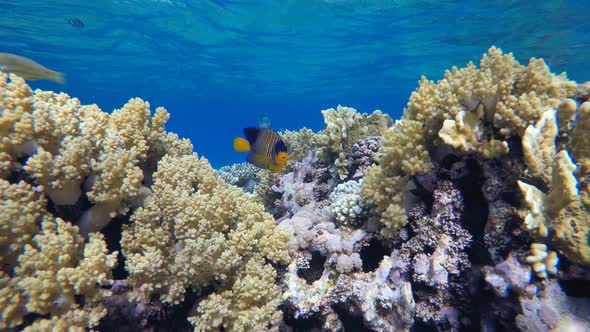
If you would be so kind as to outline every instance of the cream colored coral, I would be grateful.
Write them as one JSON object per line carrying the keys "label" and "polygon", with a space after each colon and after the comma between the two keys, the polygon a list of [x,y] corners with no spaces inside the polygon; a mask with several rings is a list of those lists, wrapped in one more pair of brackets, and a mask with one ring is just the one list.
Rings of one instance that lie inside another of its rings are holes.
{"label": "cream colored coral", "polygon": [[541,237],[549,236],[549,241],[559,249],[561,253],[571,260],[586,264],[590,264],[590,245],[587,241],[587,235],[590,231],[590,226],[588,222],[590,215],[583,205],[579,193],[578,182],[575,176],[576,166],[566,150],[562,150],[556,155],[552,169],[550,192],[545,194],[535,187],[519,180],[519,186],[525,198],[527,206],[527,215],[524,223],[534,236]]}
{"label": "cream colored coral", "polygon": [[[453,67],[451,71],[446,71],[443,79],[435,83],[422,77],[416,90],[412,93],[399,124],[386,132],[380,165],[367,172],[363,193],[368,202],[376,205],[388,232],[405,223],[402,194],[387,197],[390,192],[405,191],[405,183],[399,179],[429,171],[432,167],[428,152],[439,144],[439,139],[465,152],[476,150],[482,157],[496,157],[508,151],[507,143],[494,139],[492,125],[506,136],[517,134],[522,136],[526,128],[537,121],[545,110],[557,107],[573,94],[575,83],[567,80],[565,75],[554,76],[542,60],[532,59],[526,67],[519,64],[510,53],[504,55],[499,48],[491,47],[481,60],[479,69],[471,63],[461,69]],[[529,214],[529,228],[545,233],[548,224],[534,211]],[[536,173],[539,167],[533,165],[531,169]],[[530,200],[537,195],[529,193]],[[522,186],[524,192],[531,191]]]}
{"label": "cream colored coral", "polygon": [[70,98],[67,94],[63,93],[58,94],[50,91],[35,90],[33,101],[33,108],[32,112],[35,124],[34,129],[34,136],[38,144],[48,150],[55,151],[59,148],[61,141],[64,136],[79,136],[81,132],[81,119],[78,113],[80,106],[80,101],[76,98]]}
{"label": "cream colored coral", "polygon": [[345,157],[348,150],[359,140],[371,136],[379,136],[388,128],[392,125],[391,117],[377,110],[370,114],[364,113],[359,113],[353,108],[345,107],[338,105],[337,109],[332,108],[322,111],[326,128],[317,134],[318,143],[322,146],[317,152],[318,157],[328,160],[334,160],[340,179],[347,178],[348,172],[347,168],[348,164]]}
{"label": "cream colored coral", "polygon": [[263,257],[259,255],[253,255],[245,264],[243,269],[239,271],[235,278],[232,288],[210,296],[199,304],[196,315],[189,317],[189,321],[195,326],[195,331],[210,331],[215,330],[222,326],[229,331],[278,331],[276,323],[280,321],[282,314],[277,308],[281,302],[281,294],[274,284],[276,273],[273,267],[265,263]]}
{"label": "cream colored coral", "polygon": [[526,127],[537,120],[544,111],[550,108],[557,108],[566,97],[572,95],[576,86],[574,82],[567,80],[564,74],[557,76],[552,74],[542,60],[532,59],[526,67],[517,63],[511,53],[505,54],[498,48],[491,47],[481,60],[479,70],[470,62],[465,68],[459,69],[455,67],[450,71],[446,71],[444,78],[436,83],[423,77],[420,81],[419,88],[413,92],[403,115],[403,119],[418,121],[424,125],[424,134],[427,141],[431,141],[437,134],[445,120],[454,118],[461,111],[472,111],[479,105],[483,105],[485,122],[493,122],[495,127],[499,128],[501,133],[507,136],[515,134],[522,135]]}
{"label": "cream colored coral", "polygon": [[557,265],[559,261],[556,251],[548,251],[546,245],[541,243],[532,243],[530,255],[526,257],[526,262],[532,266],[534,273],[540,278],[546,278],[550,275],[556,276],[558,272]]}
{"label": "cream colored coral", "polygon": [[528,65],[522,69],[516,78],[511,95],[508,99],[499,103],[494,120],[494,125],[499,128],[501,133],[507,136],[515,134],[522,135],[527,126],[533,123],[539,119],[542,113],[551,108],[557,109],[562,102],[569,96],[573,95],[576,89],[575,82],[567,80],[566,74],[556,75],[552,74],[548,67],[542,59],[537,59],[531,58]]}
{"label": "cream colored coral", "polygon": [[437,83],[428,80],[423,76],[420,81],[417,90],[412,93],[402,116],[402,120],[412,120],[422,124],[423,135],[427,141],[432,140],[438,133],[444,120],[451,118],[460,111],[463,110],[459,100],[459,96],[453,93],[453,86],[448,79],[442,80]]}
{"label": "cream colored coral", "polygon": [[432,167],[428,151],[428,143],[424,134],[424,128],[422,124],[417,121],[406,120],[402,120],[393,127],[389,129],[383,134],[384,140],[382,151],[382,156],[379,163],[384,170],[387,176],[392,176],[415,175],[430,171]]}
{"label": "cream colored coral", "polygon": [[558,106],[557,111],[558,126],[559,130],[561,136],[564,136],[571,131],[572,128],[576,119],[576,115],[578,107],[577,102],[574,100],[570,98],[566,99]]}
{"label": "cream colored coral", "polygon": [[22,251],[25,245],[31,242],[38,229],[38,225],[42,217],[45,213],[45,208],[47,201],[41,192],[41,188],[32,186],[22,181],[14,184],[4,180],[0,179],[0,253],[0,264],[6,267],[13,267],[16,262],[16,258]]}
{"label": "cream colored coral", "polygon": [[90,159],[95,151],[97,137],[90,135],[95,133],[87,133],[83,124],[84,120],[80,112],[80,103],[78,99],[72,98],[63,93],[58,94],[46,91],[36,90],[33,100],[34,133],[32,137],[38,148],[36,152],[29,157],[25,166],[25,171],[34,177],[37,183],[41,184],[46,188],[46,193],[55,204],[62,205],[74,205],[81,195],[81,183],[90,170]]}
{"label": "cream colored coral", "polygon": [[89,330],[88,326],[98,326],[98,320],[94,318],[95,322],[89,323],[89,317],[103,317],[106,313],[106,308],[102,308],[98,310],[94,310],[91,314],[83,310],[77,309],[71,310],[59,316],[51,316],[50,319],[38,319],[28,326],[22,331],[26,332],[84,332]]}
{"label": "cream colored coral", "polygon": [[566,150],[561,150],[555,157],[552,168],[551,185],[551,189],[550,193],[546,195],[534,186],[518,181],[519,186],[528,206],[528,213],[525,219],[526,228],[534,233],[533,234],[543,237],[547,237],[549,226],[553,219],[558,216],[560,212],[574,202],[579,200],[577,184],[577,180],[574,175],[576,167]]}
{"label": "cream colored coral", "polygon": [[562,100],[569,96],[572,96],[577,88],[577,84],[573,81],[569,81],[565,73],[558,75],[553,74],[542,58],[540,59],[531,58],[527,66],[523,68],[523,70],[514,85],[514,92],[519,93],[527,91],[535,91],[537,95],[541,96],[548,101],[548,99],[555,99]]}
{"label": "cream colored coral", "polygon": [[577,121],[570,137],[570,147],[572,155],[578,164],[584,167],[584,172],[590,172],[590,101],[583,102],[578,109]]}
{"label": "cream colored coral", "polygon": [[[116,264],[117,251],[109,255],[102,234],[91,234],[88,243],[84,245],[84,239],[79,235],[77,227],[61,219],[46,215],[41,224],[41,230],[25,248],[18,258],[19,263],[14,269],[14,275],[9,279],[1,276],[0,281],[9,292],[0,291],[0,303],[11,303],[3,312],[3,318],[0,322],[0,327],[12,327],[21,323],[25,313],[35,313],[41,315],[48,315],[55,324],[61,321],[63,326],[94,327],[107,312],[101,302],[108,292],[100,287],[110,283],[111,270]],[[40,319],[28,326],[28,330],[44,330],[44,326],[52,326]],[[79,304],[75,298],[79,295],[84,296],[84,304]]]}
{"label": "cream colored coral", "polygon": [[549,222],[546,217],[545,214],[544,200],[545,196],[540,190],[533,186],[521,181],[518,181],[519,187],[524,197],[525,201],[528,206],[528,211],[524,221],[525,227],[533,236],[542,237],[547,237],[549,234],[548,226]]}
{"label": "cream colored coral", "polygon": [[393,127],[384,132],[384,143],[382,149],[382,156],[379,161],[379,166],[371,166],[365,172],[361,193],[367,202],[375,207],[377,213],[381,215],[380,222],[385,226],[382,230],[382,235],[393,236],[397,230],[407,223],[406,212],[404,206],[404,196],[409,176],[428,172],[432,167],[426,143],[422,124],[417,121],[407,120],[401,120]]}
{"label": "cream colored coral", "polygon": [[[226,184],[216,173],[205,159],[192,155],[174,157],[166,155],[160,160],[152,189],[153,193],[132,216],[133,223],[124,229],[122,240],[123,252],[127,258],[126,265],[129,272],[129,281],[134,287],[134,297],[146,300],[153,294],[160,294],[160,298],[166,303],[179,303],[183,299],[186,288],[190,286],[196,289],[215,282],[222,286],[220,295],[212,295],[210,303],[215,303],[218,296],[225,297],[231,294],[223,292],[240,286],[242,282],[234,278],[239,272],[249,268],[244,265],[253,257],[260,255],[272,261],[283,262],[288,261],[287,244],[287,234],[282,231],[275,230],[273,218],[258,204],[250,201],[241,189]],[[266,310],[259,320],[269,321],[274,319],[274,313],[269,317]],[[272,289],[274,283],[259,285]],[[247,310],[243,307],[233,309]]]}
{"label": "cream colored coral", "polygon": [[135,196],[140,188],[143,175],[141,164],[146,161],[150,145],[165,135],[163,125],[170,115],[162,108],[158,108],[152,120],[150,114],[150,104],[138,98],[130,100],[122,109],[116,110],[111,114],[102,144],[102,150],[99,156],[92,166],[93,172],[99,174],[88,196],[94,202],[119,202]]}
{"label": "cream colored coral", "polygon": [[303,128],[298,131],[285,130],[281,134],[283,138],[287,144],[288,148],[288,154],[290,158],[301,159],[308,155],[312,150],[312,149],[318,145],[318,135],[311,130],[307,128]]}
{"label": "cream colored coral", "polygon": [[408,180],[407,176],[385,176],[383,168],[375,166],[371,166],[366,170],[361,189],[361,194],[367,202],[373,205],[376,212],[381,215],[380,222],[385,226],[380,232],[385,236],[391,237],[395,235],[397,230],[405,225],[407,222],[406,212],[404,206],[404,194]]}
{"label": "cream colored coral", "polygon": [[[504,55],[499,49],[492,47],[482,59],[478,70],[472,63],[461,69],[453,67],[451,71],[446,71],[443,79],[436,83],[428,80],[424,77],[421,78],[418,89],[412,93],[403,114],[402,119],[416,121],[422,125],[421,132],[415,133],[421,136],[421,141],[426,143],[425,150],[430,149],[435,143],[440,130],[446,120],[456,121],[456,116],[461,112],[472,112],[479,106],[483,107],[483,119],[488,122],[493,118],[497,103],[505,99],[509,94],[514,81],[514,77],[519,70],[519,66],[511,54]],[[507,149],[504,143],[490,139],[487,143],[482,143],[480,150],[490,156],[501,154]],[[443,135],[451,129],[449,121]],[[460,142],[455,144],[461,146]]]}
{"label": "cream colored coral", "polygon": [[0,270],[0,329],[5,329],[22,324],[25,313],[24,308],[27,300],[23,291],[17,284],[17,278],[14,278],[6,273],[2,270]]}
{"label": "cream colored coral", "polygon": [[32,91],[28,86],[23,79],[13,74],[10,75],[0,72],[0,173],[0,178],[6,178],[11,170],[11,166],[13,159],[25,154],[30,151],[29,143],[33,136],[33,119],[31,114],[32,102]]}
{"label": "cream colored coral", "polygon": [[541,114],[550,109],[555,108],[559,105],[558,100],[551,100],[552,102],[548,103],[537,95],[535,91],[527,92],[520,95],[510,95],[507,100],[498,104],[494,118],[494,126],[500,129],[500,133],[506,136],[518,135],[522,136],[527,126],[534,123],[540,118]]}
{"label": "cream colored coral", "polygon": [[477,152],[485,158],[495,158],[508,153],[509,150],[507,142],[486,138],[484,132],[482,119],[484,115],[483,105],[480,104],[475,111],[461,111],[456,115],[455,120],[446,119],[443,123],[442,129],[439,132],[439,137],[447,144],[465,153]]}
{"label": "cream colored coral", "polygon": [[534,177],[542,179],[548,186],[551,182],[551,178],[553,162],[556,154],[555,140],[558,134],[556,111],[551,108],[543,113],[540,120],[533,125],[527,127],[522,138],[522,144],[524,159],[528,169],[529,174]]}
{"label": "cream colored coral", "polygon": [[[174,149],[173,153],[188,153],[189,146],[192,152],[192,145],[177,141],[175,136],[167,137],[163,127],[169,116],[165,109],[157,108],[153,117],[151,117],[150,104],[138,98],[133,98],[122,108],[114,111],[109,117],[100,141],[100,148],[91,164],[91,174],[88,181],[91,190],[87,193],[88,197],[95,205],[82,216],[79,222],[81,230],[83,234],[99,230],[118,214],[128,212],[130,202],[143,198],[144,187],[142,183],[145,175],[144,171],[156,167],[148,162],[155,163],[169,148]],[[90,112],[91,119],[95,119],[96,113]],[[152,154],[148,159],[148,152]]]}

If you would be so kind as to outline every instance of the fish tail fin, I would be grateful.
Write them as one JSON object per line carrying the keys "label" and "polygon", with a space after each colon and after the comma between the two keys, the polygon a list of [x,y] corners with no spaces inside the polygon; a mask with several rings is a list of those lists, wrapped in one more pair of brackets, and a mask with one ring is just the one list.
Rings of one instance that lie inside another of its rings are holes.
{"label": "fish tail fin", "polygon": [[54,71],[49,70],[46,75],[46,79],[57,83],[62,85],[65,84],[65,77],[64,73],[60,72]]}
{"label": "fish tail fin", "polygon": [[245,139],[241,137],[236,137],[233,142],[233,147],[235,151],[240,152],[245,152],[250,151],[251,147],[250,148],[250,143]]}
{"label": "fish tail fin", "polygon": [[59,84],[64,85],[65,83],[65,74],[61,72],[54,72],[53,79],[53,81]]}

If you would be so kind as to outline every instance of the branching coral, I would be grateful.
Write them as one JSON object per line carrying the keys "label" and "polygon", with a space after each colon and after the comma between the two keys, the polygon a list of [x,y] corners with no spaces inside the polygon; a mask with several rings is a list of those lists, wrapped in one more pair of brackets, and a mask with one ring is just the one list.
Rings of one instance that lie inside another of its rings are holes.
{"label": "branching coral", "polygon": [[[523,147],[524,155],[530,174],[535,178],[541,179],[549,190],[547,194],[543,193],[539,188],[522,181],[518,183],[528,208],[527,214],[524,221],[526,227],[537,239],[549,237],[550,242],[560,248],[562,253],[572,260],[586,264],[590,263],[590,245],[587,240],[590,229],[588,208],[584,203],[583,197],[580,193],[579,182],[577,176],[578,168],[572,159],[568,150],[562,150],[556,153],[557,148],[555,140],[558,135],[556,115],[556,111],[550,109],[544,113],[539,121],[526,129],[523,139]],[[579,115],[574,131],[578,130],[578,124],[584,129],[583,114]],[[577,135],[572,135],[572,145],[575,151]],[[540,256],[534,253],[531,257]]]}
{"label": "branching coral", "polygon": [[408,175],[414,175],[427,172],[432,167],[422,132],[422,125],[416,121],[401,121],[392,128],[387,130],[384,134],[383,154],[379,162],[379,166],[370,166],[365,172],[361,193],[368,203],[374,206],[377,213],[381,215],[381,222],[385,227],[382,231],[383,235],[391,236],[401,227],[407,223],[406,212],[404,206],[404,194],[408,179]]}
{"label": "branching coral", "polygon": [[2,110],[0,117],[0,178],[6,177],[10,173],[11,167],[11,162],[16,158],[27,153],[30,149],[29,144],[33,136],[33,118],[30,112],[32,107],[32,91],[28,86],[23,79],[15,75],[10,75],[10,83],[7,74],[0,73],[0,110]]}
{"label": "branching coral", "polygon": [[[95,326],[106,313],[106,309],[102,304],[102,300],[109,292],[99,287],[110,283],[111,269],[115,267],[117,253],[108,254],[102,234],[94,233],[90,234],[89,241],[85,244],[76,227],[61,219],[45,216],[41,225],[41,232],[34,236],[30,244],[25,245],[24,251],[18,258],[18,263],[11,278],[6,274],[0,275],[1,288],[0,293],[0,305],[3,309],[0,321],[0,327],[4,328],[21,324],[26,313],[33,313],[49,316],[34,321],[27,329],[33,330],[45,330],[49,327],[67,326],[79,330]],[[84,302],[80,303],[77,299],[78,295],[84,297]]]}
{"label": "branching coral", "polygon": [[303,128],[298,131],[285,130],[281,135],[287,144],[288,148],[288,153],[289,157],[298,160],[303,158],[309,154],[318,146],[318,135],[311,130],[307,128]]}
{"label": "branching coral", "polygon": [[519,64],[511,54],[503,54],[499,48],[491,47],[481,60],[479,70],[471,62],[463,69],[454,68],[446,72],[444,79],[436,83],[422,78],[419,88],[412,94],[403,115],[403,119],[420,121],[424,126],[424,130],[428,141],[435,138],[445,119],[453,119],[459,112],[475,110],[478,105],[483,105],[485,122],[490,122],[506,136],[515,134],[522,135],[527,126],[539,119],[542,113],[550,108],[556,108],[562,100],[574,93],[576,86],[574,82],[568,81],[564,75],[557,76],[552,74],[542,59],[531,59],[527,67]]}
{"label": "branching coral", "polygon": [[408,182],[407,177],[399,176],[385,176],[382,168],[373,166],[367,168],[362,187],[362,195],[367,202],[375,207],[374,211],[380,215],[380,221],[385,227],[380,231],[383,235],[391,237],[403,226],[407,223],[407,218],[404,203],[404,192]]}
{"label": "branching coral", "polygon": [[161,149],[162,143],[165,139],[164,126],[170,115],[162,108],[157,108],[153,118],[150,115],[150,104],[136,98],[130,100],[122,109],[116,110],[110,115],[101,144],[101,150],[96,158],[92,162],[92,173],[90,177],[91,189],[87,194],[90,200],[95,204],[82,218],[80,223],[83,233],[100,229],[118,213],[125,213],[128,209],[128,202],[137,198],[141,195],[142,181],[144,177],[143,168],[147,167],[148,153],[152,149]]}
{"label": "branching coral", "polygon": [[16,258],[21,253],[25,245],[31,243],[33,236],[38,232],[38,226],[42,217],[45,213],[45,208],[47,201],[41,192],[40,188],[36,188],[22,181],[12,184],[7,181],[0,179],[0,253],[0,263],[4,269],[8,270],[16,264]]}
{"label": "branching coral", "polygon": [[231,288],[223,291],[218,294],[213,294],[198,304],[197,315],[188,318],[195,325],[195,331],[212,331],[222,326],[229,331],[259,331],[276,329],[276,323],[281,319],[281,312],[277,310],[281,300],[281,295],[274,283],[276,276],[276,270],[270,265],[264,263],[264,258],[260,255],[254,255],[248,259],[241,270],[237,272],[234,283]]}
{"label": "branching coral", "polygon": [[[378,166],[368,170],[364,181],[363,194],[368,202],[376,206],[376,212],[381,215],[381,221],[385,226],[385,232],[390,234],[406,223],[402,192],[407,181],[406,177],[427,172],[432,167],[428,153],[441,145],[439,139],[463,152],[476,152],[484,158],[493,158],[508,152],[507,143],[493,137],[499,133],[507,136],[524,134],[527,127],[540,119],[544,111],[557,107],[565,102],[567,97],[573,95],[576,87],[575,83],[567,80],[565,75],[554,76],[542,60],[531,59],[528,66],[521,66],[511,54],[505,54],[493,46],[482,59],[478,68],[470,62],[465,68],[446,71],[444,78],[436,83],[423,77],[417,90],[413,92],[400,122],[386,132],[382,156]],[[543,165],[530,167],[531,173],[539,173]]]}
{"label": "branching coral", "polygon": [[[102,137],[104,125],[108,116],[104,113],[100,115],[91,111],[101,112],[95,109],[89,109],[85,112],[79,112],[80,102],[77,98],[70,99],[68,95],[36,90],[33,100],[34,138],[35,143],[38,147],[37,151],[28,158],[25,171],[35,177],[36,181],[45,186],[45,191],[54,203],[60,205],[74,205],[81,195],[81,183],[90,170],[91,157],[97,152],[97,143]],[[83,119],[85,115],[94,116],[94,122],[86,124]]]}
{"label": "branching coral", "polygon": [[[272,272],[261,257],[277,262],[287,262],[287,238],[284,232],[274,230],[274,220],[260,205],[249,201],[248,197],[239,188],[227,185],[215,172],[206,160],[193,155],[177,156],[164,156],[158,164],[158,169],[154,176],[153,192],[135,212],[131,218],[133,223],[124,229],[122,241],[123,252],[126,257],[130,284],[134,285],[136,298],[146,300],[157,294],[165,303],[177,303],[183,300],[186,287],[198,288],[217,283],[222,292],[205,300],[204,306],[196,308],[205,316],[195,321],[205,325],[196,329],[210,329],[219,327],[214,325],[220,323],[227,327],[240,327],[246,329],[249,325],[244,321],[249,320],[258,327],[271,322],[277,317],[276,307],[266,304],[273,301],[274,293],[259,287],[272,289],[274,284],[262,284],[252,276],[254,270],[265,272],[261,277],[264,282],[273,281]],[[215,310],[237,310],[226,315],[222,321]],[[239,299],[244,296],[236,305],[229,305],[220,299]],[[244,271],[245,280],[240,280],[240,271]]]}
{"label": "branching coral", "polygon": [[110,292],[102,287],[110,283],[111,271],[116,263],[117,252],[109,254],[102,234],[89,233],[86,243],[78,227],[50,213],[46,208],[57,205],[75,203],[81,195],[82,179],[89,174],[91,159],[99,149],[103,126],[109,115],[91,106],[81,107],[77,99],[70,99],[67,95],[37,90],[33,93],[23,80],[16,76],[0,73],[0,129],[2,136],[0,147],[1,175],[7,180],[0,180],[0,226],[2,230],[0,240],[2,270],[0,274],[0,328],[12,328],[17,326],[26,330],[84,330],[96,326],[106,310],[101,301]]}
{"label": "branching coral", "polygon": [[6,75],[2,73],[0,79],[3,112],[0,117],[0,130],[2,134],[2,144],[0,148],[0,159],[3,175],[10,171],[11,160],[28,155],[23,170],[34,178],[37,183],[44,186],[44,191],[54,205],[75,205],[82,194],[83,187],[93,207],[85,212],[80,221],[80,227],[83,234],[99,230],[117,214],[126,212],[131,202],[142,198],[145,191],[142,183],[155,167],[155,163],[164,153],[192,153],[192,145],[164,133],[164,125],[170,115],[162,108],[157,109],[151,118],[149,104],[139,99],[132,99],[122,108],[109,115],[94,105],[81,106],[79,100],[63,93],[59,94],[38,90],[33,94],[24,81],[13,75],[9,84]]}
{"label": "branching coral", "polygon": [[484,134],[482,118],[484,114],[482,105],[479,105],[474,112],[465,111],[461,111],[456,115],[455,120],[445,120],[438,136],[447,144],[458,149],[464,153],[470,153],[477,152],[485,158],[494,158],[504,154],[508,153],[508,143],[493,139],[486,139]]}
{"label": "branching coral", "polygon": [[338,105],[337,109],[329,109],[321,111],[324,117],[325,129],[318,133],[318,140],[321,146],[317,154],[321,159],[334,160],[340,179],[345,179],[348,175],[346,155],[354,143],[369,136],[379,136],[388,128],[392,125],[392,121],[390,117],[378,110],[373,112],[372,114],[358,113],[355,109]]}
{"label": "branching coral", "polygon": [[570,146],[572,155],[577,163],[584,168],[583,172],[586,173],[590,172],[590,138],[588,134],[590,130],[590,100],[580,105],[577,116],[575,127],[570,137],[571,141]]}

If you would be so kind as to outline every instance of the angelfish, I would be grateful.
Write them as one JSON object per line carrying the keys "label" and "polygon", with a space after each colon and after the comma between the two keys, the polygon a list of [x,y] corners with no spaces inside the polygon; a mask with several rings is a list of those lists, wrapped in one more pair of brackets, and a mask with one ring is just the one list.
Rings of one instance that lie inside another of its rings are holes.
{"label": "angelfish", "polygon": [[0,71],[7,73],[11,72],[21,77],[26,80],[38,80],[43,79],[52,81],[63,85],[65,80],[63,73],[51,70],[28,58],[13,54],[7,53],[0,53]]}
{"label": "angelfish", "polygon": [[248,162],[257,167],[268,170],[274,173],[280,173],[288,160],[287,153],[287,147],[281,136],[275,131],[269,128],[263,128],[249,127],[242,130],[246,138],[240,137],[236,137],[233,142],[234,149],[238,152],[250,152],[247,157]]}

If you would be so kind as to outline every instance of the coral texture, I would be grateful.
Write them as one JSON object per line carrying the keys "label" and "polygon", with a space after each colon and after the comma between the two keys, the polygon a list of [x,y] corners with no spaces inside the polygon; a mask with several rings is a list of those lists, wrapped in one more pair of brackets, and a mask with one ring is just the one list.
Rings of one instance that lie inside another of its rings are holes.
{"label": "coral texture", "polygon": [[325,129],[318,133],[318,141],[321,147],[316,154],[321,158],[333,161],[338,173],[340,179],[345,179],[348,175],[348,165],[346,157],[354,143],[369,136],[380,136],[386,129],[392,125],[392,121],[390,117],[378,110],[370,114],[364,113],[359,113],[353,108],[345,107],[338,105],[337,109],[330,108],[322,111],[325,124]]}
{"label": "coral texture", "polygon": [[[219,293],[212,294],[196,308],[200,315],[192,319],[198,331],[213,329],[221,325],[239,330],[259,329],[276,320],[278,292],[274,287],[274,269],[264,262],[264,258],[277,262],[288,262],[286,233],[274,230],[274,219],[256,203],[251,203],[241,189],[228,185],[219,177],[206,160],[193,155],[176,156],[164,156],[158,164],[158,170],[154,174],[153,192],[131,216],[132,224],[125,228],[121,242],[129,275],[129,282],[134,288],[134,298],[146,301],[156,294],[164,303],[181,303],[187,287],[197,290],[213,283],[218,284]],[[236,301],[236,305],[228,305]]]}
{"label": "coral texture", "polygon": [[450,69],[438,83],[422,78],[396,124],[384,113],[362,114],[344,106],[322,111],[326,127],[317,134],[308,129],[283,132],[292,159],[280,175],[241,164],[215,171],[204,157],[197,157],[190,142],[164,130],[169,113],[136,98],[110,114],[67,95],[30,89],[20,77],[0,75],[0,330],[164,330],[229,331],[362,330],[387,331],[434,330],[539,331],[589,329],[590,233],[590,155],[588,132],[590,125],[590,85],[570,82],[564,74],[554,75],[541,59],[531,59],[525,66],[493,46],[478,63]]}
{"label": "coral texture", "polygon": [[238,188],[226,184],[205,160],[193,156],[191,143],[163,130],[169,115],[163,108],[158,108],[152,117],[149,104],[136,98],[111,114],[102,112],[96,105],[82,106],[79,101],[66,95],[38,90],[34,92],[19,77],[0,74],[2,144],[0,153],[2,157],[0,219],[0,240],[1,256],[0,327],[30,330],[84,330],[97,326],[108,311],[104,304],[115,303],[108,288],[119,252],[106,250],[118,237],[107,239],[99,232],[118,214],[118,220],[132,219],[125,226],[120,244],[126,259],[124,267],[129,274],[129,307],[154,308],[153,300],[159,297],[163,301],[162,310],[168,310],[184,299],[188,287],[213,293],[201,296],[190,320],[197,330],[227,329],[244,331],[276,328],[279,318],[280,293],[275,284],[276,270],[270,263],[288,263],[286,234],[275,230],[273,218]]}

